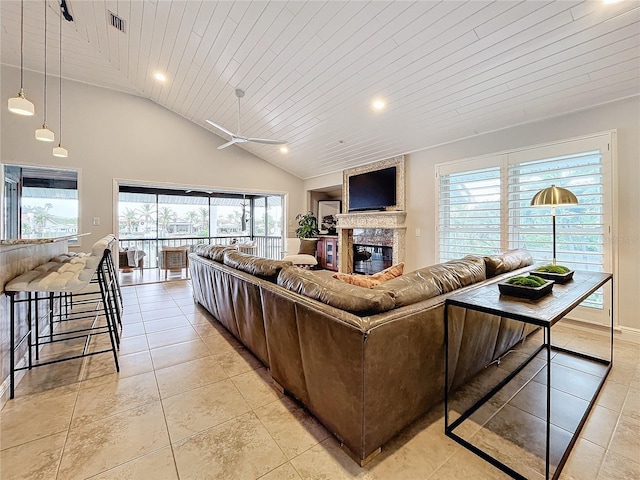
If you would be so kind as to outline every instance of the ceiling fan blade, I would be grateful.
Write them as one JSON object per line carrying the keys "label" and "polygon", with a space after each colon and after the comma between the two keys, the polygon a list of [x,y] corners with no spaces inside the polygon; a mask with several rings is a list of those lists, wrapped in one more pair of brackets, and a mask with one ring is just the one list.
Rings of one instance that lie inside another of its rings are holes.
{"label": "ceiling fan blade", "polygon": [[265,139],[259,138],[247,138],[247,141],[252,142],[266,144],[278,145],[287,144],[288,142],[284,140]]}
{"label": "ceiling fan blade", "polygon": [[206,120],[206,122],[230,136],[233,137],[236,135],[227,129],[209,120]]}
{"label": "ceiling fan blade", "polygon": [[218,150],[220,150],[240,142],[238,140],[237,138],[233,138],[232,140],[217,147]]}

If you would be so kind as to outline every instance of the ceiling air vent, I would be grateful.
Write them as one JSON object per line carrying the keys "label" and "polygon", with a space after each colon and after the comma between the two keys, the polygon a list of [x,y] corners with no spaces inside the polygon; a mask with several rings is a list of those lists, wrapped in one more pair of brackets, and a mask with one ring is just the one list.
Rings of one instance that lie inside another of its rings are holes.
{"label": "ceiling air vent", "polygon": [[125,20],[119,17],[112,12],[108,11],[110,25],[114,27],[120,31],[124,33],[126,33],[126,27]]}

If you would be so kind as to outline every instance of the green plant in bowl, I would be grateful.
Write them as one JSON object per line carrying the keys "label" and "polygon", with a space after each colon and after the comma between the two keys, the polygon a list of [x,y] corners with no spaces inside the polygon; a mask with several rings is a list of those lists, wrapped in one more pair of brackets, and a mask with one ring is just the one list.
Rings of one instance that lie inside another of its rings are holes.
{"label": "green plant in bowl", "polygon": [[547,281],[537,276],[533,275],[529,275],[527,276],[520,276],[512,277],[506,280],[506,283],[513,285],[523,286],[528,287],[536,288],[545,285]]}
{"label": "green plant in bowl", "polygon": [[536,267],[536,271],[541,272],[557,274],[562,275],[567,273],[571,270],[569,268],[561,265],[554,265],[550,264],[548,265],[541,266],[537,268]]}

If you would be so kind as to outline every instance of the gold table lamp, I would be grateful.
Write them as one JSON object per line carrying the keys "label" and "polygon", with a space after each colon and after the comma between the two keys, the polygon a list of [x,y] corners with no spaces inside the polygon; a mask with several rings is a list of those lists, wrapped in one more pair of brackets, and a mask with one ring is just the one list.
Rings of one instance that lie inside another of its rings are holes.
{"label": "gold table lamp", "polygon": [[536,193],[532,199],[530,205],[533,206],[540,206],[551,207],[552,219],[553,253],[553,265],[556,265],[556,212],[555,210],[556,206],[571,205],[577,205],[578,203],[577,197],[569,190],[551,185],[551,187],[546,188]]}

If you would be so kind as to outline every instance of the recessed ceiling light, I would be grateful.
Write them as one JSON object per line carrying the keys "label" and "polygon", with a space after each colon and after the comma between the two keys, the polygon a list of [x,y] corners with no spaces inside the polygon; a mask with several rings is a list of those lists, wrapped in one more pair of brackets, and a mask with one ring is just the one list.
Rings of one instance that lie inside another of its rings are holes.
{"label": "recessed ceiling light", "polygon": [[159,72],[156,72],[154,76],[155,79],[161,82],[165,82],[166,80],[166,76],[163,74]]}
{"label": "recessed ceiling light", "polygon": [[606,4],[611,4],[618,3],[619,0],[603,0],[603,3]]}
{"label": "recessed ceiling light", "polygon": [[289,150],[286,146],[282,146],[281,148],[280,146],[280,151],[283,153],[288,153],[289,151]]}
{"label": "recessed ceiling light", "polygon": [[378,100],[373,101],[372,105],[375,110],[380,110],[384,109],[385,105],[385,102],[381,100],[378,99]]}

